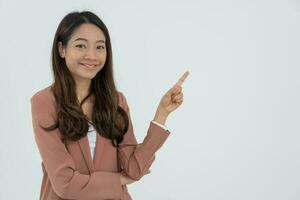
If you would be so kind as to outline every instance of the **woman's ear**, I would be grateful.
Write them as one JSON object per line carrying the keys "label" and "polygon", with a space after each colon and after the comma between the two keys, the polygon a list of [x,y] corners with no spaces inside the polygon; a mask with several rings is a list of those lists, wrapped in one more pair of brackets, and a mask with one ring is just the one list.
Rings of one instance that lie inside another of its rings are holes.
{"label": "woman's ear", "polygon": [[58,49],[59,53],[62,58],[65,58],[65,48],[63,47],[62,42],[58,42]]}

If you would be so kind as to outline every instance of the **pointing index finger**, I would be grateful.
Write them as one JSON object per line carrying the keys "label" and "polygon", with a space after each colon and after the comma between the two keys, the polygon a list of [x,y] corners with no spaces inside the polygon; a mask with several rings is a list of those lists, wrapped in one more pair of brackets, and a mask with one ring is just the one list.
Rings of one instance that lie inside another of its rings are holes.
{"label": "pointing index finger", "polygon": [[189,71],[186,71],[177,82],[175,85],[181,86],[189,74]]}

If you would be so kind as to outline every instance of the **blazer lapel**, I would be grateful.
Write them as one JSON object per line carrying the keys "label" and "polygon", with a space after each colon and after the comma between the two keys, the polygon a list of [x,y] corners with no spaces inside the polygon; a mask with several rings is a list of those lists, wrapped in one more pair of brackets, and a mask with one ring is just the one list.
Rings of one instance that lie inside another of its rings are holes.
{"label": "blazer lapel", "polygon": [[101,160],[104,148],[105,148],[106,142],[104,138],[97,133],[96,138],[96,144],[94,156],[93,163],[95,169],[98,169],[101,163]]}
{"label": "blazer lapel", "polygon": [[94,171],[93,162],[91,156],[90,148],[89,143],[87,136],[84,137],[79,140],[78,141],[79,146],[82,152],[84,160],[88,168],[90,173],[92,173]]}

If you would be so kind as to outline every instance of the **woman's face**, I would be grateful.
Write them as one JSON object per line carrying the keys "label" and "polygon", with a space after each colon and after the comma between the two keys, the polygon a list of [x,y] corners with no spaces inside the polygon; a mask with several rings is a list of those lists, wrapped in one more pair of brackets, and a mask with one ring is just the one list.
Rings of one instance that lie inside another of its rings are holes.
{"label": "woman's face", "polygon": [[102,69],[105,63],[107,53],[106,51],[105,38],[104,34],[101,29],[96,26],[92,24],[82,24],[76,29],[65,47],[62,46],[61,42],[58,43],[59,52],[61,57],[65,59],[66,65],[76,81],[80,81],[94,78],[98,72]]}

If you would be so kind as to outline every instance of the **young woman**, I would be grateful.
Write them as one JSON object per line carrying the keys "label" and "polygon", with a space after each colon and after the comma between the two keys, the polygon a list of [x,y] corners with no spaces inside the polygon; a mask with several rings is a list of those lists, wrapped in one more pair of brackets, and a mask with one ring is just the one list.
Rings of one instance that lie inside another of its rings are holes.
{"label": "young woman", "polygon": [[105,25],[94,13],[86,12],[74,12],[65,16],[59,25],[54,38],[52,50],[52,66],[54,77],[53,84],[39,91],[31,97],[32,120],[36,142],[42,159],[43,178],[41,188],[40,199],[45,200],[71,199],[82,200],[121,199],[127,200],[131,199],[127,189],[127,185],[142,178],[145,174],[150,173],[149,169],[155,157],[155,153],[162,145],[170,134],[164,125],[168,115],[182,104],[183,98],[181,85],[189,73],[187,71],[174,86],[162,97],[153,120],[150,122],[146,137],[141,144],[137,143],[134,134],[128,105],[124,94],[116,89],[113,77],[112,58],[112,51],[109,33]]}

